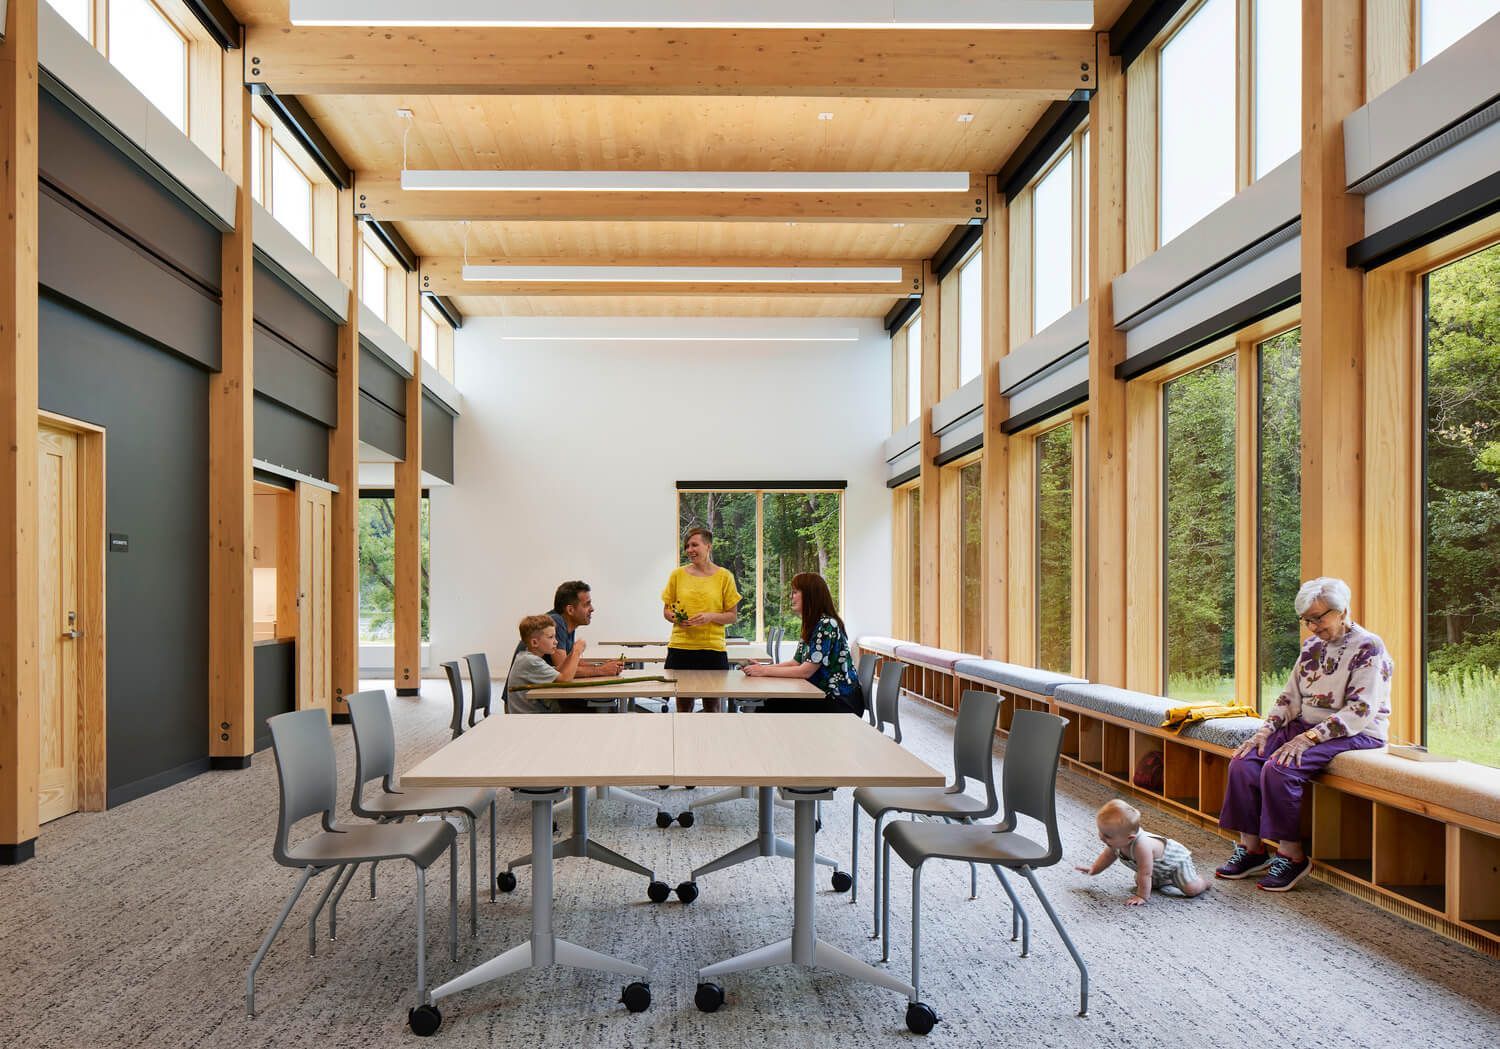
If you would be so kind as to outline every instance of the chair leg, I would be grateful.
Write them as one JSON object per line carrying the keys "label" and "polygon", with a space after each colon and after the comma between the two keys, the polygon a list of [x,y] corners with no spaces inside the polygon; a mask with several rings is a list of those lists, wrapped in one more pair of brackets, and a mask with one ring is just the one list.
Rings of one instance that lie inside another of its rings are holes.
{"label": "chair leg", "polygon": [[874,916],[873,922],[872,939],[880,935],[882,927],[880,898],[883,879],[882,865],[880,861],[882,845],[882,828],[885,812],[874,814],[872,850],[872,909]]}
{"label": "chair leg", "polygon": [[851,806],[851,855],[850,870],[851,882],[849,902],[853,903],[857,902],[859,860],[858,862],[859,840],[859,829],[860,807],[856,799]]}
{"label": "chair leg", "polygon": [[1017,930],[1019,925],[1019,934],[1022,945],[1020,957],[1025,958],[1029,956],[1029,918],[1011,884],[1000,866],[995,865],[991,867],[1011,902],[1012,908],[1012,941],[1017,940]]}
{"label": "chair leg", "polygon": [[918,864],[912,871],[912,921],[911,944],[911,964],[912,1002],[921,1001],[920,990],[920,893],[922,865]]}
{"label": "chair leg", "polygon": [[477,844],[478,828],[476,815],[468,815],[467,819],[469,834],[469,868],[471,891],[470,911],[471,923],[471,937],[477,937]]}
{"label": "chair leg", "polygon": [[1089,980],[1087,967],[1050,903],[1034,873],[1029,867],[1022,867],[1021,871],[1030,884],[1080,972],[1080,1006],[1078,1016],[1087,1016]]}
{"label": "chair leg", "polygon": [[303,869],[296,886],[285,902],[277,918],[268,931],[252,961],[247,973],[246,982],[246,1001],[247,1017],[251,1019],[255,1018],[255,975],[276,936],[284,925],[292,909],[315,872],[315,868],[310,866]]}
{"label": "chair leg", "polygon": [[884,843],[881,852],[881,875],[878,894],[880,907],[881,917],[880,925],[881,929],[882,949],[881,962],[889,962],[889,888],[890,848],[888,843]]}
{"label": "chair leg", "polygon": [[490,832],[489,836],[490,848],[489,895],[491,904],[496,901],[497,883],[497,873],[496,869],[497,855],[496,830],[497,824],[497,798],[492,798],[491,804],[489,808],[489,824]]}
{"label": "chair leg", "polygon": [[376,899],[376,869],[378,865],[378,861],[373,861],[370,867],[370,899]]}
{"label": "chair leg", "polygon": [[456,836],[450,845],[450,895],[449,924],[449,938],[450,960],[457,962],[457,894],[458,872],[458,840]]}
{"label": "chair leg", "polygon": [[417,990],[417,1007],[426,1004],[426,969],[425,948],[426,926],[426,868],[416,867],[416,899],[417,949],[416,968]]}
{"label": "chair leg", "polygon": [[340,865],[336,870],[330,882],[318,899],[308,923],[309,957],[316,957],[316,936],[318,919],[324,906],[338,885],[345,872],[347,865]]}
{"label": "chair leg", "polygon": [[332,897],[329,904],[329,940],[336,940],[338,905],[357,872],[361,864],[355,863],[350,866],[346,875]]}

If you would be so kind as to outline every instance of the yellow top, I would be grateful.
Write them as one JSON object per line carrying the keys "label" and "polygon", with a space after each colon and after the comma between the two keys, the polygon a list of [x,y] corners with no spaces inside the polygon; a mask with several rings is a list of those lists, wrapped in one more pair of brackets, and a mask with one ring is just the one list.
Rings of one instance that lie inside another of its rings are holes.
{"label": "yellow top", "polygon": [[[732,611],[741,599],[731,572],[721,566],[713,575],[705,577],[691,574],[686,566],[679,566],[671,574],[661,596],[664,605],[678,609],[690,616],[700,613],[720,613]],[[672,649],[726,651],[725,626],[716,623],[690,627],[679,622],[674,624],[668,644]]]}

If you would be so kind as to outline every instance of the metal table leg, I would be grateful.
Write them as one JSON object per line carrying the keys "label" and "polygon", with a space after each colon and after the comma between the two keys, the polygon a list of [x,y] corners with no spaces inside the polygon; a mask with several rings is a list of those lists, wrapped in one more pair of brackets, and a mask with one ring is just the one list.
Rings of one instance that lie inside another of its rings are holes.
{"label": "metal table leg", "polygon": [[[434,1002],[459,992],[522,970],[558,964],[626,975],[639,979],[626,988],[623,999],[633,1013],[649,1007],[650,1000],[648,968],[588,949],[557,937],[553,930],[553,854],[551,849],[552,803],[566,788],[515,790],[531,801],[533,855],[539,858],[533,865],[531,938],[432,990],[430,999]],[[576,800],[587,791],[575,787],[575,817],[581,807]]]}
{"label": "metal table leg", "polygon": [[647,893],[654,902],[665,900],[670,890],[666,884],[655,880],[652,870],[590,839],[588,805],[589,787],[572,787],[571,792],[571,806],[572,816],[569,837],[555,841],[551,839],[551,818],[549,814],[547,827],[548,833],[540,846],[537,839],[533,834],[533,852],[510,862],[505,871],[511,875],[517,867],[533,865],[533,892],[537,891],[535,880],[540,872],[536,860],[537,855],[544,854],[552,860],[567,858],[591,859],[633,873],[645,876],[652,881]]}
{"label": "metal table leg", "polygon": [[[756,838],[694,870],[691,876],[694,881],[703,875],[725,869],[755,858],[764,857],[795,858],[797,851],[792,842],[777,836],[774,829],[774,788],[762,787],[756,789],[758,805],[758,833]],[[806,850],[816,863],[839,870],[836,861],[817,854],[811,841]]]}
{"label": "metal table leg", "polygon": [[[815,927],[816,883],[815,835],[816,801],[832,799],[833,789],[783,789],[782,794],[795,802],[794,911],[791,936],[730,959],[699,969],[700,984],[695,1000],[701,1010],[714,1012],[723,1002],[723,989],[712,981],[723,975],[786,964],[824,968],[911,997],[914,993],[912,986],[886,971],[877,968],[817,939]],[[769,793],[762,791],[763,798],[769,799]]]}

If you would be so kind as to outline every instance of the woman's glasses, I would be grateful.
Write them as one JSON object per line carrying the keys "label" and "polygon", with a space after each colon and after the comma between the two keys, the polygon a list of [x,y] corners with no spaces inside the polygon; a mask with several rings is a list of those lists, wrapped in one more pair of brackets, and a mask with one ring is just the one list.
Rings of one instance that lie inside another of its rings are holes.
{"label": "woman's glasses", "polygon": [[1319,624],[1330,614],[1335,612],[1336,610],[1330,608],[1319,614],[1314,616],[1303,616],[1299,617],[1301,622],[1310,629],[1316,629]]}

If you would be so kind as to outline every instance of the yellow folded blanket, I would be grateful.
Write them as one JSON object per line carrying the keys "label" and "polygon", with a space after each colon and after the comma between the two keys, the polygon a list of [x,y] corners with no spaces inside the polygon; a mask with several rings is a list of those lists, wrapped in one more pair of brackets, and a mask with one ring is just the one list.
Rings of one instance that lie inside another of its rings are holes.
{"label": "yellow folded blanket", "polygon": [[1179,734],[1189,725],[1211,719],[1241,717],[1260,717],[1259,712],[1251,707],[1239,704],[1223,704],[1208,701],[1171,708],[1167,711],[1161,726]]}

